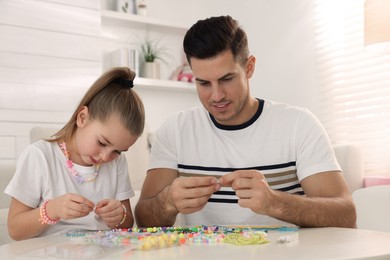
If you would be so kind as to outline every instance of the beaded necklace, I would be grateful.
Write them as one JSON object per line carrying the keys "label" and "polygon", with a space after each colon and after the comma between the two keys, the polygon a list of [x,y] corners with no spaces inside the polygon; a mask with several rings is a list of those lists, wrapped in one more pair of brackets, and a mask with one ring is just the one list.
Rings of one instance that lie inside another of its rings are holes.
{"label": "beaded necklace", "polygon": [[65,156],[67,160],[66,161],[66,166],[72,174],[72,177],[79,183],[94,181],[94,180],[96,177],[100,168],[100,164],[98,164],[94,165],[95,169],[95,170],[94,174],[90,177],[85,179],[82,175],[81,177],[80,175],[74,167],[73,161],[70,158],[70,154],[67,149],[66,143],[64,142],[62,143],[59,144],[59,145]]}

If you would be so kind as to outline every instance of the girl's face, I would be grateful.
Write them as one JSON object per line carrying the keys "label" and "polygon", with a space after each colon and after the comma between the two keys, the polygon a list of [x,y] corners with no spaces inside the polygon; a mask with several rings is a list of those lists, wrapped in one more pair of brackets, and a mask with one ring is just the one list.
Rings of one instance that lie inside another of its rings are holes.
{"label": "girl's face", "polygon": [[78,164],[86,166],[100,163],[104,163],[112,161],[120,155],[120,153],[127,151],[131,145],[133,145],[138,138],[138,136],[132,136],[120,121],[118,116],[113,115],[105,122],[101,122],[97,120],[90,121],[88,107],[85,107],[78,113],[77,122],[77,128],[75,136],[69,145],[70,145],[69,149],[71,156],[71,160]]}

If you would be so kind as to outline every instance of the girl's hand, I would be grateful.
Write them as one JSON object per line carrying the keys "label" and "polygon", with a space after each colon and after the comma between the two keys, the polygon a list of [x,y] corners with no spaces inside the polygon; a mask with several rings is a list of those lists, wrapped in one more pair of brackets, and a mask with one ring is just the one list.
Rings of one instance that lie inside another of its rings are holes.
{"label": "girl's hand", "polygon": [[98,202],[95,209],[95,213],[102,218],[102,219],[106,224],[108,226],[111,228],[115,228],[121,221],[122,220],[125,213],[125,212],[120,201],[116,199],[106,199],[99,202]]}
{"label": "girl's hand", "polygon": [[87,215],[92,212],[95,206],[93,202],[87,199],[82,196],[75,194],[70,193],[61,196],[49,201],[46,207],[47,214],[51,219],[55,219],[59,218],[64,219],[73,219],[83,217]]}

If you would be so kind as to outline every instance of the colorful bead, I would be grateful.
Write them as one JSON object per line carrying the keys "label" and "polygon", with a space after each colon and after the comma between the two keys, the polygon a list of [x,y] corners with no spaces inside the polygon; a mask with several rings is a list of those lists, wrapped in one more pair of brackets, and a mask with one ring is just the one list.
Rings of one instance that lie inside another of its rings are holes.
{"label": "colorful bead", "polygon": [[148,250],[175,246],[197,244],[205,244],[228,243],[235,245],[248,245],[268,243],[267,234],[267,226],[262,229],[258,228],[254,230],[250,227],[237,227],[215,226],[197,226],[195,227],[153,227],[145,228],[117,229],[94,232],[85,232],[85,236],[81,236],[80,232],[76,233],[71,233],[67,236],[71,239],[83,239],[87,242],[107,246],[130,246],[142,250]]}
{"label": "colorful bead", "polygon": [[125,222],[127,215],[127,211],[126,207],[122,204],[121,205],[124,211],[122,221],[121,219],[120,223],[119,223],[115,226],[117,227],[121,225]]}
{"label": "colorful bead", "polygon": [[51,219],[47,214],[46,207],[49,200],[45,200],[47,201],[44,201],[40,208],[40,216],[39,220],[41,223],[42,224],[47,224],[52,225],[57,224],[60,220],[60,218],[56,219]]}
{"label": "colorful bead", "polygon": [[79,175],[79,174],[75,168],[74,167],[73,162],[70,158],[70,154],[68,150],[65,142],[61,143],[59,145],[65,156],[67,160],[66,163],[66,165],[69,170],[72,174],[73,178],[79,183],[94,181],[94,180],[96,177],[100,168],[100,164],[96,164],[95,167],[95,171],[92,177],[86,179]]}

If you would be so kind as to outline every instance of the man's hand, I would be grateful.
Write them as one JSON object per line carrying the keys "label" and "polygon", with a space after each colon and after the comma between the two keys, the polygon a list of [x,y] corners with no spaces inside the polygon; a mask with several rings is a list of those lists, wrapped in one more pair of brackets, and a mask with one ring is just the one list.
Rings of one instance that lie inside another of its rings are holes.
{"label": "man's hand", "polygon": [[256,213],[261,214],[267,214],[267,209],[272,203],[272,197],[275,193],[269,186],[264,176],[259,171],[255,170],[239,170],[225,175],[221,177],[220,182],[222,186],[227,186],[231,187],[236,192],[236,196],[239,197],[238,204],[242,207],[250,209]]}
{"label": "man's hand", "polygon": [[208,200],[214,192],[218,191],[221,187],[216,178],[212,177],[183,177],[179,178],[176,178],[173,182],[168,188],[169,199],[171,204],[176,208],[178,212],[185,214],[193,213],[201,210],[206,204]]}

